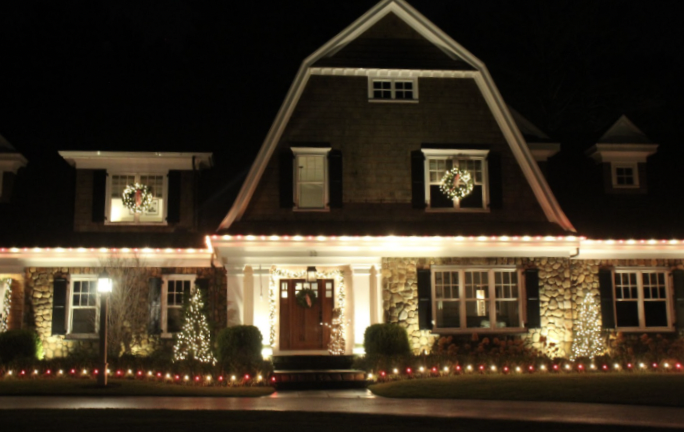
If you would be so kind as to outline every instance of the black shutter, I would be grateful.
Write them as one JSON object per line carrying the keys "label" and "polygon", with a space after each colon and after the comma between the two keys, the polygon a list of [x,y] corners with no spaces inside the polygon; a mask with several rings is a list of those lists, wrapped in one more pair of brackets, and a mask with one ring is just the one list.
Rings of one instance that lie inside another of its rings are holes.
{"label": "black shutter", "polygon": [[343,198],[343,176],[342,153],[340,150],[331,150],[328,154],[329,192],[329,208],[342,208],[343,204],[342,202]]}
{"label": "black shutter", "polygon": [[540,304],[540,299],[539,278],[538,269],[525,269],[525,282],[527,301],[527,328],[537,329],[541,327]]}
{"label": "black shutter", "polygon": [[106,186],[107,170],[93,170],[92,207],[92,222],[100,223],[105,221],[106,190]]}
{"label": "black shutter", "polygon": [[281,151],[279,165],[279,181],[280,203],[280,207],[292,209],[294,205],[294,201],[293,188],[294,190],[293,163],[294,155],[290,149]]}
{"label": "black shutter", "polygon": [[490,152],[487,158],[487,163],[489,186],[489,209],[499,209],[503,207],[503,187],[502,168],[500,155],[494,152]]}
{"label": "black shutter", "polygon": [[151,278],[148,280],[149,290],[149,311],[148,334],[152,335],[161,333],[161,304],[162,282],[162,278]]}
{"label": "black shutter", "polygon": [[15,178],[15,174],[11,172],[0,172],[3,178],[2,181],[2,189],[0,192],[0,202],[10,202]]}
{"label": "black shutter", "polygon": [[432,330],[432,298],[431,275],[431,269],[417,269],[418,294],[418,298],[419,330]]}
{"label": "black shutter", "polygon": [[181,171],[171,170],[168,174],[168,200],[167,215],[166,219],[168,223],[176,223],[180,222],[181,200]]}
{"label": "black shutter", "polygon": [[52,327],[51,335],[66,335],[66,313],[67,291],[67,279],[60,278],[53,281],[53,296],[52,319]]}
{"label": "black shutter", "polygon": [[412,192],[412,204],[413,208],[420,208],[422,209],[426,207],[425,200],[425,156],[421,150],[411,151],[411,170]]}
{"label": "black shutter", "polygon": [[673,270],[674,300],[675,298],[675,318],[676,320],[675,325],[678,330],[684,330],[684,270]]}
{"label": "black shutter", "polygon": [[604,329],[615,329],[614,297],[613,296],[613,277],[611,269],[599,269],[599,283],[601,303],[602,325]]}

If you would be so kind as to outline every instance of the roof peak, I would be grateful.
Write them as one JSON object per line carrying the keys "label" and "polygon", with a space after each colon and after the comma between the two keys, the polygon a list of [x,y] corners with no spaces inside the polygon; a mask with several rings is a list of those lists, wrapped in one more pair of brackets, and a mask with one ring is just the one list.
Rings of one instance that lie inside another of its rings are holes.
{"label": "roof peak", "polygon": [[652,144],[653,142],[623,114],[600,138],[597,143],[602,144]]}

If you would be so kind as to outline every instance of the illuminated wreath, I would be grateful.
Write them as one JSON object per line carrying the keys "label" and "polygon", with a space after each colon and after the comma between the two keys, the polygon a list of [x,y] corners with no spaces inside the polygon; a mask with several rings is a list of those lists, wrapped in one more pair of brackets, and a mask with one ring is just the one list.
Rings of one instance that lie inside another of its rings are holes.
{"label": "illuminated wreath", "polygon": [[311,289],[302,289],[295,295],[296,299],[298,305],[304,308],[312,308],[315,304],[317,300],[317,292]]}
{"label": "illuminated wreath", "polygon": [[457,168],[453,168],[445,174],[441,181],[440,187],[440,191],[451,199],[462,199],[471,193],[474,187],[471,175],[469,172]]}
{"label": "illuminated wreath", "polygon": [[147,185],[136,183],[131,185],[127,185],[122,194],[122,200],[125,207],[137,214],[149,211],[151,208],[154,196]]}

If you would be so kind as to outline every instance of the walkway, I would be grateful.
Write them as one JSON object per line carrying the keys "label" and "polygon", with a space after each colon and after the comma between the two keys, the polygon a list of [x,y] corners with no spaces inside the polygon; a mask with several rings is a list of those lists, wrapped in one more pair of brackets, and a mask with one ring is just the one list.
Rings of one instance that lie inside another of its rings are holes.
{"label": "walkway", "polygon": [[602,424],[680,428],[684,429],[684,408],[649,407],[637,406],[544,402],[450,400],[394,399],[376,397],[366,390],[343,390],[339,391],[306,391],[278,392],[268,397],[258,398],[153,397],[0,397],[0,409],[129,409],[218,410],[246,410],[334,412],[407,416],[424,416],[454,418],[470,418],[498,420],[538,421],[587,424]]}

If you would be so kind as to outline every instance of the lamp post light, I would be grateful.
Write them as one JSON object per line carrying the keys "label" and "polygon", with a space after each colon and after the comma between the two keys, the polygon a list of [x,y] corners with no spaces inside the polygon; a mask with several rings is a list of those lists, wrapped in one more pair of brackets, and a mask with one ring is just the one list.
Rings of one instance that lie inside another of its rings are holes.
{"label": "lamp post light", "polygon": [[112,290],[112,281],[105,269],[98,277],[98,291],[100,294],[100,322],[99,333],[101,369],[98,378],[98,385],[103,386],[107,386],[107,370],[108,366],[107,355],[107,335],[108,309],[109,297]]}

